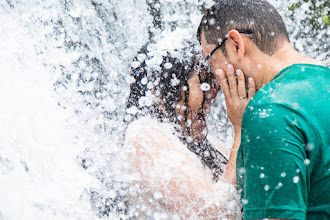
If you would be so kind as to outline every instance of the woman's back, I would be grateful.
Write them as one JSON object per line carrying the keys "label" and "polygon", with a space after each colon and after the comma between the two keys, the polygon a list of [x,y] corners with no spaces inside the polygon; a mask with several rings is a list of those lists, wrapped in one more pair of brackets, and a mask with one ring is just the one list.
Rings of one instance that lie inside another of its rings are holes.
{"label": "woman's back", "polygon": [[226,217],[230,219],[236,219],[240,217],[240,207],[238,198],[235,187],[221,180],[216,183],[212,180],[212,172],[204,166],[198,156],[189,150],[185,144],[181,142],[174,127],[169,123],[160,122],[150,117],[143,117],[131,123],[126,131],[125,146],[131,150],[131,169],[138,174],[137,183],[140,184],[146,198],[150,196],[157,200],[158,204],[170,212],[178,215],[184,219],[222,219]]}

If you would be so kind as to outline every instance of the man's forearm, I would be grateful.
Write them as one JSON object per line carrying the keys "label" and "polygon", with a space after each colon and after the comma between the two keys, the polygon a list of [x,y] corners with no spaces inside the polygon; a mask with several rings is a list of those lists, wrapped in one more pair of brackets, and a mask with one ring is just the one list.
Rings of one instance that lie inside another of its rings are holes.
{"label": "man's forearm", "polygon": [[225,173],[224,176],[225,181],[232,184],[236,184],[236,163],[237,153],[240,145],[241,139],[241,128],[235,128],[235,134],[234,141],[230,155],[228,165]]}

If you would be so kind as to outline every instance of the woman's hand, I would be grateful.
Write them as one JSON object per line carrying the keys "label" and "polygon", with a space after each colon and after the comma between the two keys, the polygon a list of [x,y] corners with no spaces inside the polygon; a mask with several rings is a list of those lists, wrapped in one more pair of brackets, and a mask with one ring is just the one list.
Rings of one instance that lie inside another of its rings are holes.
{"label": "woman's hand", "polygon": [[241,130],[242,118],[247,105],[252,98],[255,94],[256,90],[255,89],[255,84],[253,79],[251,78],[248,79],[248,92],[246,91],[245,82],[245,78],[243,73],[240,69],[236,70],[236,75],[233,65],[229,64],[226,71],[220,70],[215,76],[216,80],[221,84],[225,97],[228,118],[229,118],[235,129],[235,132]]}

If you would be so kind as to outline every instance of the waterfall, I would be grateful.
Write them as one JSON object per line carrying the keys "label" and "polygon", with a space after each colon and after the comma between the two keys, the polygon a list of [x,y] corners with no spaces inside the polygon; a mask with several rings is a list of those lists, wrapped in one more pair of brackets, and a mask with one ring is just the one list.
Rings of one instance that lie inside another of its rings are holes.
{"label": "waterfall", "polygon": [[[1,103],[0,116],[0,219],[95,219],[100,218],[127,219],[135,214],[124,209],[130,203],[127,193],[132,176],[127,171],[127,150],[123,148],[120,142],[124,128],[123,119],[131,79],[129,75],[131,62],[137,52],[151,37],[156,36],[165,31],[173,31],[179,28],[186,28],[194,37],[204,10],[213,4],[213,0],[118,0],[5,0],[0,3],[0,61],[1,65],[0,96]],[[313,22],[307,22],[311,17],[312,3],[302,1],[298,6],[296,0],[283,1],[274,0],[270,1],[278,8],[289,30],[292,43],[299,52],[322,61],[329,66],[330,61],[329,46],[330,27],[323,24],[322,16],[329,12],[329,7],[325,6],[319,17]],[[225,114],[223,96],[219,95],[209,119],[210,130],[218,135],[221,140],[229,144],[233,141],[233,130]],[[319,1],[315,7],[320,7],[326,1]]]}

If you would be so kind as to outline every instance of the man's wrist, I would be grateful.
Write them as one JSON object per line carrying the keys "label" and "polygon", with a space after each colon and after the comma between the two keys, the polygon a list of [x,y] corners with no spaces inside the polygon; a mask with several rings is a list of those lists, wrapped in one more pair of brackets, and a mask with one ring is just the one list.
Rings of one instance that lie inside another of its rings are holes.
{"label": "man's wrist", "polygon": [[242,136],[241,135],[241,126],[235,126],[234,129],[235,134],[235,138],[238,137]]}

